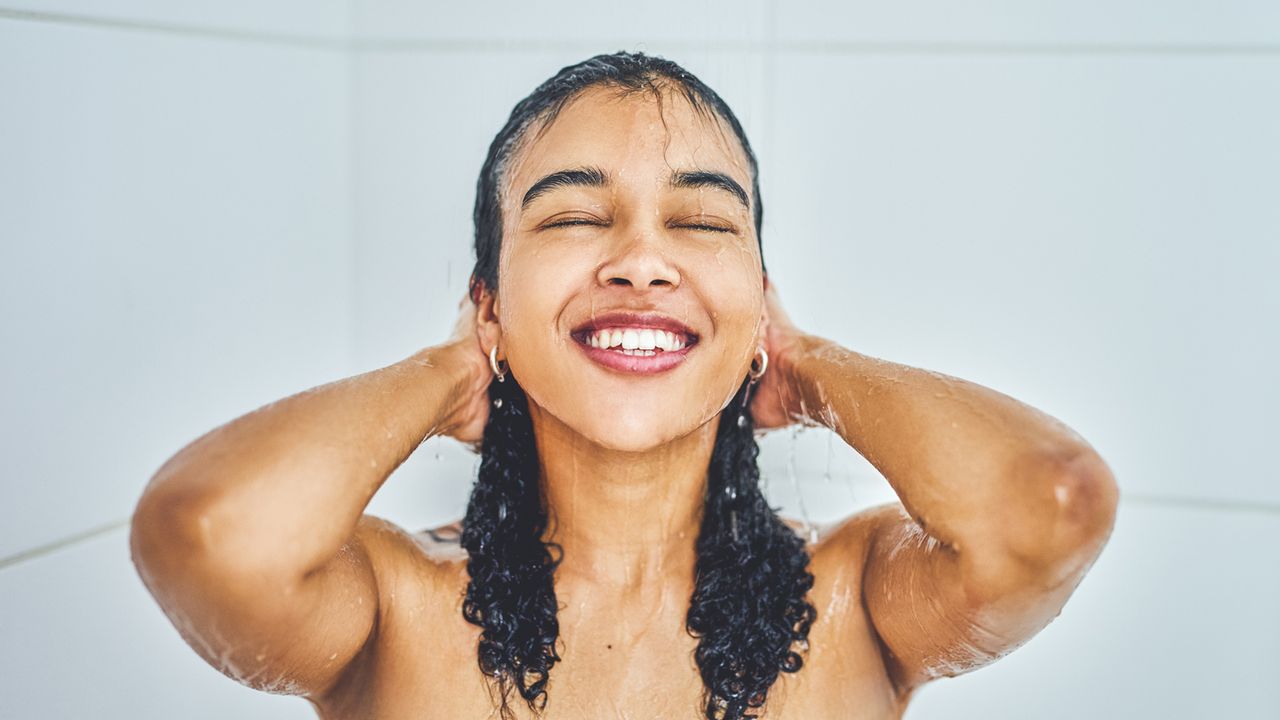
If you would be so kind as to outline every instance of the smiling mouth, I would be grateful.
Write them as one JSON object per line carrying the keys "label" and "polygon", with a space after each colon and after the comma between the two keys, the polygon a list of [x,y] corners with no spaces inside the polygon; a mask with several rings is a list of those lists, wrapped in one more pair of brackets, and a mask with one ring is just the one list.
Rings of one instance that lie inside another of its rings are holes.
{"label": "smiling mouth", "polygon": [[575,340],[585,346],[599,350],[631,356],[649,357],[662,354],[686,351],[697,343],[698,339],[696,335],[678,330],[642,327],[626,327],[620,326],[581,330],[572,334]]}
{"label": "smiling mouth", "polygon": [[588,359],[606,370],[628,376],[657,376],[672,370],[683,364],[692,348],[697,346],[698,338],[694,333],[681,331],[679,326],[667,323],[670,329],[647,327],[589,327],[572,333],[577,345]]}

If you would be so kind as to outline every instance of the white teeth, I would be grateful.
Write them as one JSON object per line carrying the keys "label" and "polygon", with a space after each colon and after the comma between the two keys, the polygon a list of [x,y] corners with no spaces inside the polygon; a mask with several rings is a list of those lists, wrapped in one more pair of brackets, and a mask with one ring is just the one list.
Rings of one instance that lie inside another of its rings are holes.
{"label": "white teeth", "polygon": [[687,345],[683,334],[649,328],[613,328],[596,331],[588,335],[586,341],[592,347],[617,350],[626,354],[641,355],[651,355],[658,351],[668,352],[681,350]]}

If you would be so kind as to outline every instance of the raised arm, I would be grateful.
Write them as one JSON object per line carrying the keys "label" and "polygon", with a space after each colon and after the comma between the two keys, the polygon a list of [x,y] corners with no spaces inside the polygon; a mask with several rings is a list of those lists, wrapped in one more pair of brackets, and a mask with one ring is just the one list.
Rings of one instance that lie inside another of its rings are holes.
{"label": "raised arm", "polygon": [[996,391],[961,379],[864,355],[794,329],[770,288],[770,344],[778,358],[774,379],[761,386],[760,413],[777,425],[782,417],[820,424],[835,431],[886,476],[902,503],[875,509],[836,529],[824,544],[836,551],[867,552],[863,575],[863,601],[886,652],[886,668],[903,693],[934,677],[959,675],[997,659],[1027,641],[1056,616],[1104,546],[1114,522],[1119,490],[1107,466],[1087,442],[1059,420]]}
{"label": "raised arm", "polygon": [[241,683],[268,692],[318,697],[328,690],[366,644],[376,627],[379,599],[370,549],[381,521],[362,513],[387,476],[429,436],[448,433],[463,440],[478,438],[485,411],[489,372],[474,333],[474,312],[465,309],[453,339],[386,367],[317,387],[267,405],[207,433],[181,450],[157,471],[136,507],[131,532],[132,558],[144,582],[186,641],[211,665]]}

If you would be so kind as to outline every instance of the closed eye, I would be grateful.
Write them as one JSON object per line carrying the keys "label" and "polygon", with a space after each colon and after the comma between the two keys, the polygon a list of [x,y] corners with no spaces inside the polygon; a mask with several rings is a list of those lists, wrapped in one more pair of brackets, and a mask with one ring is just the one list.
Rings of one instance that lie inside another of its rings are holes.
{"label": "closed eye", "polygon": [[[735,231],[731,228],[727,228],[701,224],[686,224],[674,226],[698,230],[715,232],[732,233]],[[578,219],[569,219],[545,225],[544,228],[550,228],[563,226],[582,225],[606,225],[602,223]]]}
{"label": "closed eye", "polygon": [[676,227],[685,227],[693,229],[727,233],[732,233],[734,232],[732,228],[726,228],[722,227],[698,224],[690,224],[686,225],[681,225]]}

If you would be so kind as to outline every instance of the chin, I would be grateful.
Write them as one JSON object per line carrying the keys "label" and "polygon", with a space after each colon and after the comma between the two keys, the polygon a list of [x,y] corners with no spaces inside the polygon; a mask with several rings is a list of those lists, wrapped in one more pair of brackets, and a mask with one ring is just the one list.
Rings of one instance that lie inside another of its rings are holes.
{"label": "chin", "polygon": [[678,422],[675,418],[665,414],[657,415],[650,413],[627,412],[611,415],[603,414],[592,416],[580,433],[602,447],[615,451],[630,452],[647,451],[667,443],[690,432],[694,427],[685,427],[689,422]]}

